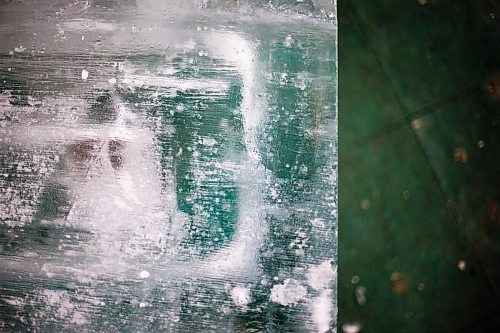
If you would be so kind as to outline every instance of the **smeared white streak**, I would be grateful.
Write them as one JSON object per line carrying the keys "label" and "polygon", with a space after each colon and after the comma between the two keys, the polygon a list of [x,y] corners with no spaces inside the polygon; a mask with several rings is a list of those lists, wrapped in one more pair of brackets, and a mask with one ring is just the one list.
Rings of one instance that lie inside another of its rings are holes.
{"label": "smeared white streak", "polygon": [[[240,74],[243,80],[241,110],[243,122],[243,135],[247,153],[247,159],[242,161],[241,171],[238,178],[238,182],[240,194],[239,203],[238,223],[231,243],[206,261],[205,267],[208,273],[217,275],[244,271],[249,272],[257,269],[257,255],[267,230],[262,212],[265,206],[262,192],[268,178],[265,168],[260,163],[260,155],[257,134],[265,108],[257,102],[255,97],[258,92],[259,86],[255,78],[256,66],[255,62],[254,45],[238,34],[234,33],[223,33],[215,32],[207,35],[205,43],[209,46],[211,55],[215,58],[222,58],[226,63],[234,65],[236,69]],[[212,268],[217,266],[217,272]]]}
{"label": "smeared white streak", "polygon": [[157,87],[174,89],[183,91],[190,90],[207,90],[220,92],[224,92],[228,90],[229,84],[226,82],[218,80],[204,80],[200,79],[192,80],[180,79],[172,77],[163,76],[141,75],[130,74],[125,76],[123,80],[119,83],[138,88],[145,87]]}
{"label": "smeared white streak", "polygon": [[109,32],[115,30],[115,25],[111,23],[88,19],[83,19],[79,18],[64,22],[63,25],[65,29],[75,31],[81,31],[85,32],[92,31],[104,31]]}
{"label": "smeared white streak", "polygon": [[[97,154],[96,160],[92,162],[85,181],[77,179],[74,183],[69,182],[70,191],[75,194],[72,200],[73,204],[65,222],[93,233],[94,237],[84,248],[89,253],[97,253],[105,255],[97,257],[95,262],[87,261],[87,269],[102,274],[129,269],[123,260],[146,255],[148,248],[154,248],[162,245],[162,236],[166,234],[166,218],[176,209],[173,201],[164,201],[164,193],[168,192],[169,197],[176,196],[173,189],[162,191],[158,158],[155,153],[154,135],[125,107],[119,106],[118,118],[112,125],[104,127],[105,131],[100,133],[101,147]],[[108,141],[117,137],[122,139],[122,164],[118,169],[114,169],[109,160]]]}
{"label": "smeared white streak", "polygon": [[329,331],[333,318],[336,314],[334,313],[332,284],[336,278],[336,270],[333,268],[331,260],[326,260],[316,266],[312,266],[307,273],[308,281],[309,285],[315,290],[319,292],[319,296],[313,298],[310,304],[311,317],[312,321],[316,326],[317,332],[321,333]]}
{"label": "smeared white streak", "polygon": [[320,333],[329,332],[332,320],[333,308],[333,295],[332,290],[326,289],[321,292],[319,296],[314,298],[311,303],[312,313],[312,319],[315,324],[317,328],[317,332]]}
{"label": "smeared white streak", "polygon": [[241,109],[243,119],[245,144],[250,158],[259,161],[260,157],[257,139],[257,131],[264,117],[265,106],[256,97],[259,92],[259,87],[256,78],[257,69],[256,66],[256,57],[254,50],[256,46],[251,43],[238,34],[234,33],[211,33],[206,38],[206,42],[210,47],[210,54],[214,57],[222,57],[226,62],[234,65],[242,76],[243,82]]}

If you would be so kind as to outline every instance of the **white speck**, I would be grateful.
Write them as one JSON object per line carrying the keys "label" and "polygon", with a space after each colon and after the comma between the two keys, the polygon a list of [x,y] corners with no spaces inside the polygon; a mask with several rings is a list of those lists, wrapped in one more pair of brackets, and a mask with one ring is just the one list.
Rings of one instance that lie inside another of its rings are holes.
{"label": "white speck", "polygon": [[81,76],[83,80],[86,80],[88,78],[89,74],[89,72],[85,70],[82,70]]}
{"label": "white speck", "polygon": [[358,286],[355,291],[355,296],[357,301],[359,305],[363,305],[362,306],[366,304],[366,288],[363,286]]}
{"label": "white speck", "polygon": [[111,84],[115,84],[117,82],[116,78],[111,78],[107,81]]}
{"label": "white speck", "polygon": [[273,286],[271,291],[270,300],[276,303],[287,306],[298,302],[303,299],[306,295],[307,291],[306,287],[302,286],[299,282],[293,279],[286,279],[283,284]]}
{"label": "white speck", "polygon": [[179,104],[176,106],[176,110],[180,112],[184,110],[184,106],[181,102],[181,104]]}
{"label": "white speck", "polygon": [[406,201],[407,200],[410,198],[410,192],[407,190],[406,189],[403,193],[403,197]]}
{"label": "white speck", "polygon": [[85,36],[82,36],[81,38],[82,42],[85,38]]}
{"label": "white speck", "polygon": [[14,51],[17,53],[21,53],[25,51],[27,49],[21,45],[18,47],[14,48]]}
{"label": "white speck", "polygon": [[457,267],[462,271],[464,271],[466,268],[466,261],[464,260],[460,260],[459,262],[458,260]]}
{"label": "white speck", "polygon": [[346,333],[358,333],[360,332],[362,327],[360,323],[356,322],[352,322],[354,323],[345,323],[342,327],[343,332]]}
{"label": "white speck", "polygon": [[248,288],[241,286],[235,286],[231,291],[231,297],[234,303],[238,306],[243,307],[249,304],[251,300],[250,292],[249,288]]}
{"label": "white speck", "polygon": [[143,308],[147,306],[147,303],[143,302],[140,302],[139,305],[140,308]]}
{"label": "white speck", "polygon": [[146,279],[150,277],[150,273],[147,271],[142,271],[139,273],[139,277],[142,279]]}
{"label": "white speck", "polygon": [[71,235],[68,234],[64,235],[66,237],[64,238],[71,239]]}
{"label": "white speck", "polygon": [[201,144],[205,146],[211,147],[217,144],[217,141],[215,139],[211,138],[202,138],[200,141]]}
{"label": "white speck", "polygon": [[293,43],[293,39],[291,35],[289,35],[285,38],[285,42],[284,43],[286,47],[291,47],[292,43]]}

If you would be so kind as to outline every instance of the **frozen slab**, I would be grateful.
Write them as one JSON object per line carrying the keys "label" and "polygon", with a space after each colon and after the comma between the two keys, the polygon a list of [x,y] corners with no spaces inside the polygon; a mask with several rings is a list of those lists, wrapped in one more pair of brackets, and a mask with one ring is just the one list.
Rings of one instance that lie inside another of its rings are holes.
{"label": "frozen slab", "polygon": [[0,7],[0,77],[0,331],[128,332],[229,332],[252,331],[289,332],[328,332],[336,329],[337,182],[336,45],[335,7],[328,1],[105,1],[60,1],[9,2]]}

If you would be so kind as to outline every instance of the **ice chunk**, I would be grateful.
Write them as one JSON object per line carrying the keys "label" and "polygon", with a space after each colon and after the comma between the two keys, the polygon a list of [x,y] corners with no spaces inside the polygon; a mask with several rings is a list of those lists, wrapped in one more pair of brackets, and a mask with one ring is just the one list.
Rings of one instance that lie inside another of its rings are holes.
{"label": "ice chunk", "polygon": [[271,291],[270,300],[276,303],[287,306],[294,304],[298,302],[303,299],[306,295],[307,291],[306,287],[302,286],[299,282],[293,279],[286,279],[283,284],[273,286]]}
{"label": "ice chunk", "polygon": [[249,304],[251,300],[250,292],[249,288],[241,286],[235,286],[231,291],[231,297],[234,303],[238,306],[243,307]]}

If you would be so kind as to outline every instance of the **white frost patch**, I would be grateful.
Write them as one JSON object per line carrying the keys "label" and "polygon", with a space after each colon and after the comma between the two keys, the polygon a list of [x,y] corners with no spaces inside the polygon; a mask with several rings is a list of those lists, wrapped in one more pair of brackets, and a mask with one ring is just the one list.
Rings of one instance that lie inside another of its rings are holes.
{"label": "white frost patch", "polygon": [[332,320],[333,307],[332,300],[332,291],[329,289],[323,290],[319,296],[313,299],[311,306],[312,318],[317,328],[317,332],[321,333],[329,331]]}
{"label": "white frost patch", "polygon": [[17,297],[13,297],[11,296],[8,298],[3,298],[2,301],[14,307],[18,308],[22,308],[24,305],[24,303],[22,299]]}
{"label": "white frost patch", "polygon": [[319,296],[315,297],[310,304],[311,318],[315,324],[318,332],[322,333],[329,331],[334,316],[333,297],[332,289],[330,289],[331,285],[336,277],[336,270],[333,268],[331,260],[325,260],[320,264],[309,269],[307,276],[309,285],[314,289],[320,292]]}
{"label": "white frost patch", "polygon": [[115,25],[111,23],[101,21],[86,19],[73,19],[75,20],[68,21],[64,23],[65,29],[75,31],[82,31],[86,32],[91,31],[101,31],[110,32],[115,30]]}
{"label": "white frost patch", "polygon": [[81,74],[81,78],[84,80],[88,80],[87,79],[89,75],[89,72],[86,70],[82,70]]}
{"label": "white frost patch", "polygon": [[235,305],[242,307],[243,307],[249,304],[251,300],[250,291],[250,289],[242,286],[235,286],[231,291],[231,297]]}
{"label": "white frost patch", "polygon": [[150,277],[150,273],[147,271],[142,271],[139,273],[139,277],[142,279],[146,279]]}
{"label": "white frost patch", "polygon": [[336,278],[336,272],[333,268],[330,260],[326,260],[319,265],[311,268],[308,273],[308,281],[310,286],[316,290],[322,290],[330,287],[331,282]]}
{"label": "white frost patch", "polygon": [[39,295],[40,299],[45,305],[44,309],[38,312],[41,318],[52,316],[61,319],[69,319],[69,323],[80,326],[86,324],[88,321],[85,315],[85,313],[79,310],[79,305],[73,302],[69,293],[65,291],[58,291],[45,289]]}
{"label": "white frost patch", "polygon": [[307,291],[306,287],[302,286],[299,282],[293,279],[286,279],[282,285],[274,285],[271,291],[270,300],[276,303],[286,306],[296,303],[305,298]]}

